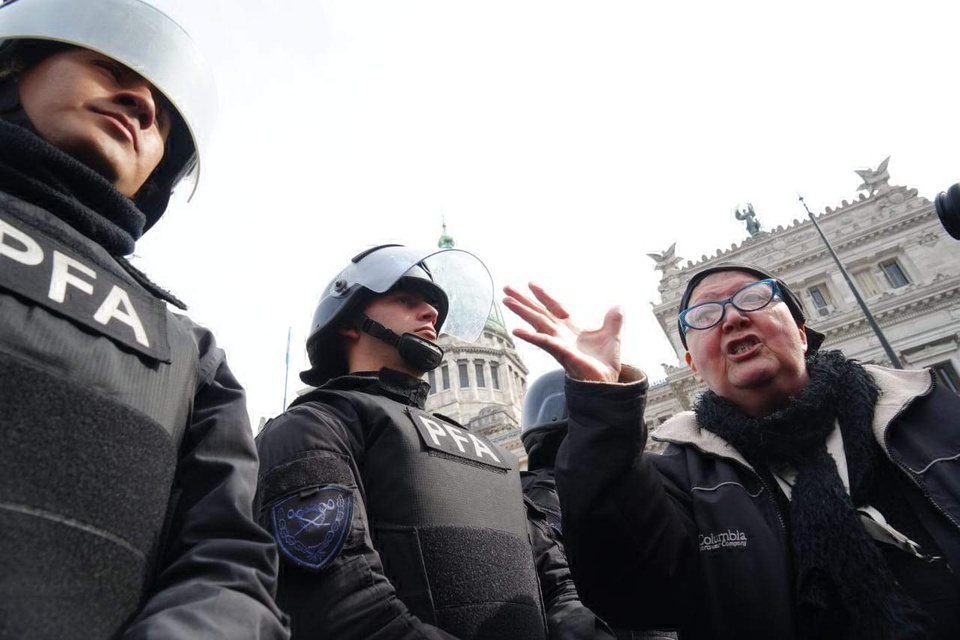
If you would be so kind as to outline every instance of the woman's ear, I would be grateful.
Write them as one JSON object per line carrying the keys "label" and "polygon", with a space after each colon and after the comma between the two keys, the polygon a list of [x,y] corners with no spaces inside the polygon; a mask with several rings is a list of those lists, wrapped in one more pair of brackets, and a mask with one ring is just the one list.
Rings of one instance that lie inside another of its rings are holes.
{"label": "woman's ear", "polygon": [[698,369],[689,351],[685,352],[685,360],[689,368],[690,368],[698,382],[702,382],[702,380],[698,374]]}

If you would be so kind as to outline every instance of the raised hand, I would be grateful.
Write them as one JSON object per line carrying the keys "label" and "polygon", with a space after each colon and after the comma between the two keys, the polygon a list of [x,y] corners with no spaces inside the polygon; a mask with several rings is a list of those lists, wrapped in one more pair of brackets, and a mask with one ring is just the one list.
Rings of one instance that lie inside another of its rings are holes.
{"label": "raised hand", "polygon": [[556,359],[572,379],[603,382],[616,382],[620,373],[620,334],[623,322],[623,315],[620,307],[613,307],[608,311],[600,328],[593,330],[581,330],[572,320],[562,305],[544,291],[543,287],[530,283],[529,288],[536,300],[531,299],[509,285],[503,289],[507,296],[503,301],[505,306],[529,324],[531,328],[514,328],[513,335],[544,350]]}

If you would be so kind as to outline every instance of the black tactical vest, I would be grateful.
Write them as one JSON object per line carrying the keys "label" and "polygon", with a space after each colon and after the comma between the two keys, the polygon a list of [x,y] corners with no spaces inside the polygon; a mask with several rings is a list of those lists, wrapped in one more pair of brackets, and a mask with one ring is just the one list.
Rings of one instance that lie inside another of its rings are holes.
{"label": "black tactical vest", "polygon": [[362,481],[361,492],[371,526],[371,534],[388,578],[397,590],[398,597],[418,618],[460,638],[546,638],[544,615],[515,456],[448,419],[383,397],[355,391],[319,389],[301,399],[336,406],[346,399],[358,416],[363,442],[367,443],[364,459],[354,461]]}
{"label": "black tactical vest", "polygon": [[166,515],[176,502],[174,479],[179,447],[199,378],[198,346],[187,325],[168,312],[164,304],[140,287],[103,249],[45,211],[0,192],[0,637],[108,638],[116,636],[136,612],[150,584],[162,543]]}

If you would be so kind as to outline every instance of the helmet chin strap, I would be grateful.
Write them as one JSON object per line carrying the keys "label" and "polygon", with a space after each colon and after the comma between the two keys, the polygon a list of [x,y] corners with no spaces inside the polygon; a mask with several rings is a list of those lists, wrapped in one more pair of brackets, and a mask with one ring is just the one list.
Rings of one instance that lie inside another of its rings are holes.
{"label": "helmet chin strap", "polygon": [[364,315],[360,315],[356,326],[361,331],[396,348],[402,360],[414,369],[425,373],[434,369],[440,365],[444,352],[440,346],[412,333],[406,333],[400,335],[377,322]]}

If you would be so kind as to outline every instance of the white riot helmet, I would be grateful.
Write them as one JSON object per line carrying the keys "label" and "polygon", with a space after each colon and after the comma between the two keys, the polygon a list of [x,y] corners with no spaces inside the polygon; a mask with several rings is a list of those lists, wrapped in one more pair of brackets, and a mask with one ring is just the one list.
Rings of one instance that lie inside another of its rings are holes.
{"label": "white riot helmet", "polygon": [[305,383],[318,386],[333,377],[347,373],[340,349],[338,329],[345,326],[353,326],[374,337],[395,346],[404,360],[425,372],[439,366],[444,351],[436,344],[413,334],[399,335],[363,315],[362,309],[377,296],[397,288],[417,291],[438,310],[437,331],[471,343],[479,337],[489,316],[494,294],[492,278],[483,262],[471,253],[459,249],[425,250],[396,245],[380,245],[359,253],[324,289],[313,317],[307,347],[311,368],[300,375]]}
{"label": "white riot helmet", "polygon": [[60,43],[96,51],[123,64],[147,80],[170,102],[181,122],[175,124],[168,140],[164,156],[151,178],[156,189],[144,189],[134,200],[147,217],[145,228],[152,226],[164,212],[173,189],[183,180],[191,181],[191,198],[199,181],[201,156],[211,132],[217,109],[216,90],[212,75],[202,59],[196,46],[179,24],[158,9],[139,0],[0,0],[0,61],[17,54],[17,50],[28,46],[26,41]]}

